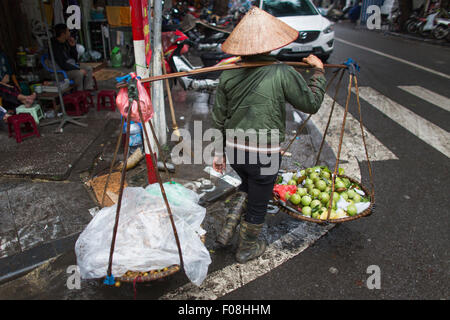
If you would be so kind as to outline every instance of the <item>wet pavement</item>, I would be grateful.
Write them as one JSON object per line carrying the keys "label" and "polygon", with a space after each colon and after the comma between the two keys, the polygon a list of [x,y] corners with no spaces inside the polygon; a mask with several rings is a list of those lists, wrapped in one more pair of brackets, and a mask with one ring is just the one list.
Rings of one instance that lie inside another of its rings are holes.
{"label": "wet pavement", "polygon": [[[134,299],[133,287],[125,283],[119,289],[106,287],[98,280],[82,280],[81,290],[70,290],[67,286],[67,267],[77,264],[73,246],[80,233],[92,218],[89,209],[99,206],[92,191],[84,183],[92,177],[107,173],[112,159],[120,124],[118,113],[91,111],[86,121],[90,124],[87,130],[69,124],[63,134],[54,134],[49,127],[44,127],[41,138],[30,139],[17,147],[9,138],[8,149],[17,157],[26,152],[31,153],[34,145],[44,145],[23,161],[30,161],[31,165],[25,169],[10,169],[11,165],[2,167],[0,185],[0,204],[3,208],[0,229],[1,247],[0,260],[0,296],[5,299]],[[229,201],[237,187],[211,175],[205,170],[210,164],[175,165],[175,171],[170,178],[191,188],[203,196],[201,203],[207,210],[203,226],[207,233],[205,245],[210,252],[212,261],[208,274],[234,264],[234,252],[236,245],[236,234],[230,246],[222,246],[214,241],[223,223],[226,212],[231,209]],[[194,122],[201,121],[202,132],[211,127],[210,111],[214,98],[213,94],[202,92],[186,92],[178,85],[172,89],[178,126],[189,131],[193,139],[192,146],[200,144],[207,145],[200,136],[194,136]],[[274,243],[293,229],[319,238],[327,228],[317,225],[312,226],[279,212],[276,206],[270,206],[267,221],[263,234],[269,244]],[[298,164],[307,167],[313,165],[322,136],[310,122],[289,149],[293,156],[283,158],[282,169],[288,170],[298,168]],[[182,271],[172,276],[146,284],[139,284],[139,299],[157,299],[187,284],[188,280]],[[145,159],[127,173],[127,183],[131,186],[147,186],[147,172]],[[288,106],[287,136],[285,144],[295,135],[295,131],[306,117]],[[332,166],[335,160],[332,150],[326,145],[322,154],[323,163]],[[225,175],[238,179],[233,170],[228,166]],[[179,142],[175,139],[167,144],[166,150],[170,149]],[[295,246],[305,241],[301,239],[291,244]],[[161,172],[164,182],[169,179],[165,173]],[[170,111],[166,103],[166,114],[170,116]],[[43,176],[37,181],[36,176]],[[53,177],[56,181],[48,180]]]}

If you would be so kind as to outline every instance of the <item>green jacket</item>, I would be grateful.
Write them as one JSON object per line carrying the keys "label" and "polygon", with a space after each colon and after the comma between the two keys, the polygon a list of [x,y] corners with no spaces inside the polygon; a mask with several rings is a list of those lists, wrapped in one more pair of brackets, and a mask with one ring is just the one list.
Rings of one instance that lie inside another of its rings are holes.
{"label": "green jacket", "polygon": [[[306,113],[315,114],[319,109],[324,97],[326,81],[322,71],[316,71],[311,77],[308,84],[304,79],[294,68],[282,63],[254,68],[247,68],[224,71],[221,75],[212,112],[213,127],[220,130],[224,136],[226,129],[240,129],[244,131],[251,129],[267,129],[267,141],[271,141],[271,130],[278,130],[280,143],[285,140],[286,120],[286,102],[290,103],[293,107]],[[247,59],[246,61],[278,61],[272,57],[264,55],[257,55]]]}

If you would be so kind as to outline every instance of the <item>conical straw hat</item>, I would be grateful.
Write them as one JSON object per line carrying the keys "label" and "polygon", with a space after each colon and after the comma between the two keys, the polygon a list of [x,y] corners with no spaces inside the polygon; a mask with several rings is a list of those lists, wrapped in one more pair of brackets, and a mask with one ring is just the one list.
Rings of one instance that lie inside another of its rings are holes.
{"label": "conical straw hat", "polygon": [[282,47],[297,39],[299,32],[277,18],[262,10],[253,6],[234,29],[222,46],[222,50],[226,53],[234,55],[253,55],[268,52]]}

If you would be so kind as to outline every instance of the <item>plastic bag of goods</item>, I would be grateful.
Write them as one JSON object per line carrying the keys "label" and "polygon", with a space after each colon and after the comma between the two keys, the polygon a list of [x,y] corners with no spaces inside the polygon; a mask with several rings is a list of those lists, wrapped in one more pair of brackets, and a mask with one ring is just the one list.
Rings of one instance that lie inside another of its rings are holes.
{"label": "plastic bag of goods", "polygon": [[[146,122],[153,117],[154,112],[151,100],[146,90],[140,81],[141,80],[137,80],[137,87],[141,109],[143,117],[143,121]],[[128,113],[129,103],[128,91],[127,87],[125,87],[120,89],[116,99],[116,104],[118,109],[123,117],[127,117]],[[131,107],[130,117],[127,121],[141,122],[138,110],[138,104],[136,100],[133,100]],[[131,75],[135,78],[135,73]]]}
{"label": "plastic bag of goods", "polygon": [[[134,187],[125,188],[123,196],[112,266],[112,274],[117,277],[121,276],[128,271],[145,272],[150,270],[161,269],[176,264],[180,265],[178,249],[169,216],[163,199],[158,184],[153,184],[146,188]],[[190,281],[197,285],[201,285],[207,274],[208,267],[211,262],[209,253],[199,236],[206,234],[200,225],[205,217],[206,209],[198,205],[199,198],[196,193],[178,184],[165,183],[164,187],[174,219],[182,251],[185,272]],[[83,279],[92,279],[105,277],[107,273],[112,236],[116,212],[116,205],[100,210],[79,237],[75,246],[77,261]]]}

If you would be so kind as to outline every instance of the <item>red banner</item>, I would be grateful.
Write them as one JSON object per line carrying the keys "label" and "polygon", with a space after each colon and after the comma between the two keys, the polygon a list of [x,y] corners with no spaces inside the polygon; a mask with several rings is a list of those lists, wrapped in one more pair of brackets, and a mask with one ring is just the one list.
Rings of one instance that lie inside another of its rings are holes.
{"label": "red banner", "polygon": [[150,32],[149,19],[148,4],[148,0],[141,0],[142,8],[143,27],[145,44],[145,53],[147,66],[151,65],[150,64],[151,58],[152,53],[150,44]]}

